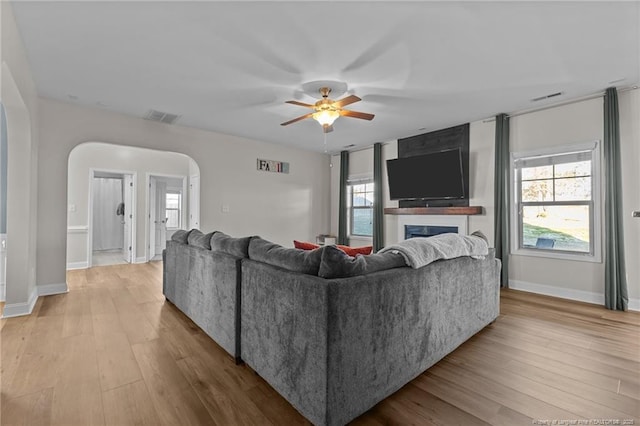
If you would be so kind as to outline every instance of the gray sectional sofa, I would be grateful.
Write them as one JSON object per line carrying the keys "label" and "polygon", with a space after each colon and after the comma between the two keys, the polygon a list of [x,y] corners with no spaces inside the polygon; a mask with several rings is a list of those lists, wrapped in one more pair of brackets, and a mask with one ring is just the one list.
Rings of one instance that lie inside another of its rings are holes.
{"label": "gray sectional sofa", "polygon": [[[176,241],[169,242],[165,255],[165,296],[170,300],[233,356],[240,357],[309,420],[317,425],[342,425],[357,417],[416,377],[497,318],[499,311],[499,279],[500,263],[491,252],[481,260],[467,257],[439,261],[417,269],[407,267],[401,255],[394,251],[366,256],[349,257],[333,246],[307,251],[285,248],[257,237],[246,239],[246,254],[239,249],[230,254],[229,246],[245,246],[221,233],[228,246],[213,243],[218,233],[211,235],[212,249]],[[218,301],[202,300],[219,297]],[[199,238],[207,238],[196,232]]]}

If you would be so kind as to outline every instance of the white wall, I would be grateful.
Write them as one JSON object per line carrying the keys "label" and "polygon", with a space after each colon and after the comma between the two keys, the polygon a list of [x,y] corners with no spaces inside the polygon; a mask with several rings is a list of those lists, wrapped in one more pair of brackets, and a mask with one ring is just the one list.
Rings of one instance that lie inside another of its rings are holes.
{"label": "white wall", "polygon": [[[291,247],[293,239],[310,239],[329,230],[329,156],[322,154],[289,148],[248,139],[148,121],[97,109],[91,109],[46,99],[40,99],[40,155],[38,205],[38,249],[48,255],[39,257],[37,266],[40,285],[65,281],[65,268],[67,205],[66,192],[68,156],[73,148],[83,142],[95,141],[184,153],[192,158],[200,165],[201,188],[201,227],[204,231],[221,230],[234,236],[257,235]],[[282,174],[256,171],[256,158],[290,162],[290,174]],[[229,205],[229,213],[223,213],[221,209],[222,204]]]}
{"label": "white wall", "polygon": [[[603,139],[603,99],[600,98],[513,117],[510,121],[510,140],[512,152],[524,151],[573,143]],[[625,240],[630,307],[640,310],[640,219],[631,218],[631,211],[640,209],[640,126],[640,89],[619,93],[620,125],[621,138]],[[510,287],[596,303],[604,303],[604,264],[573,261],[518,255],[512,255],[510,259]],[[487,120],[470,123],[470,205],[483,206],[485,214],[469,216],[469,231],[480,230],[488,237],[492,246],[494,239],[494,192],[495,122]],[[337,233],[337,219],[339,184],[340,156],[332,156],[333,167],[331,176],[332,200],[331,220],[333,233]],[[354,173],[373,173],[372,148],[350,154],[350,170],[352,161]],[[385,219],[385,245],[397,241],[397,216],[387,215]],[[396,158],[397,143],[384,146],[384,159]],[[388,188],[385,188],[385,207],[391,207],[392,203],[388,197]],[[387,179],[385,170],[384,176],[385,184]]]}
{"label": "white wall", "polygon": [[15,315],[29,311],[36,298],[36,266],[37,194],[38,105],[37,92],[30,68],[15,21],[10,3],[4,1],[0,3],[1,53],[2,64],[0,80],[1,84],[1,99],[6,109],[8,137],[7,198],[7,249],[6,304],[4,311],[5,316]]}
{"label": "white wall", "polygon": [[[68,164],[67,200],[68,210],[67,221],[69,229],[67,244],[67,265],[77,267],[87,263],[89,251],[87,233],[79,232],[89,226],[89,207],[90,169],[113,171],[118,170],[137,173],[136,192],[136,251],[134,259],[146,258],[146,216],[148,193],[147,174],[171,175],[188,177],[192,160],[184,154],[102,143],[90,142],[78,145],[70,152]],[[185,194],[183,206],[185,208],[187,194]],[[193,165],[195,174],[197,174],[197,165]],[[76,211],[71,211],[71,205]]]}
{"label": "white wall", "polygon": [[469,233],[479,230],[488,238],[490,247],[494,245],[494,184],[495,146],[495,121],[479,121],[470,123],[470,161],[469,165],[470,193],[469,205],[474,206],[481,206],[485,209],[482,215],[471,215],[468,219]]}
{"label": "white wall", "polygon": [[[602,141],[604,132],[603,111],[603,98],[590,100],[514,117],[510,121],[511,131],[510,135],[511,151],[515,152],[595,140]],[[512,287],[596,303],[604,303],[604,263],[583,262],[518,255],[511,255],[510,260],[510,283]],[[626,258],[630,307],[636,310],[640,309],[640,274],[638,258],[640,251],[640,219],[631,219],[631,211],[640,209],[640,197],[638,165],[640,161],[638,142],[640,138],[640,94],[638,90],[619,93],[619,98],[623,191],[623,200]]]}
{"label": "white wall", "polygon": [[[599,140],[603,140],[603,99],[599,98],[510,118],[510,152],[522,152],[562,145]],[[564,289],[569,292],[574,291],[586,292],[594,295],[603,293],[604,263],[575,261],[519,255],[511,255],[510,260],[510,285],[514,288],[530,289],[542,285]],[[599,227],[595,232],[602,232]]]}

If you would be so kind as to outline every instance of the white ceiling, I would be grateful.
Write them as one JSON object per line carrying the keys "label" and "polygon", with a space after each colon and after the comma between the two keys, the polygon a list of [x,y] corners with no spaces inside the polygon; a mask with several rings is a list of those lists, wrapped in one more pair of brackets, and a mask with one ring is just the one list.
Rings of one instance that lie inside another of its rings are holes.
{"label": "white ceiling", "polygon": [[[143,117],[150,108],[180,115],[178,124],[318,151],[324,150],[322,129],[314,120],[306,120],[284,127],[279,124],[309,111],[283,102],[292,99],[311,103],[315,100],[302,92],[302,84],[317,80],[345,81],[349,91],[363,100],[346,108],[376,114],[373,122],[340,117],[326,140],[331,152],[350,144],[364,146],[489,117],[501,112],[512,112],[591,94],[613,85],[624,88],[640,82],[640,2],[275,2],[87,2],[13,2],[13,9],[41,96]],[[534,104],[530,99],[561,91],[564,95]]]}

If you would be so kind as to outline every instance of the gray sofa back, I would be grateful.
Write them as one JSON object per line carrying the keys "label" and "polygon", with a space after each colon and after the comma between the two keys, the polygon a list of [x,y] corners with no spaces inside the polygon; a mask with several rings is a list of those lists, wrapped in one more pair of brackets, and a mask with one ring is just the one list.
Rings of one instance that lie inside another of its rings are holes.
{"label": "gray sofa back", "polygon": [[342,425],[363,413],[413,379],[495,319],[499,313],[499,279],[500,262],[491,254],[485,260],[462,258],[436,262],[420,269],[397,268],[346,278],[327,279],[288,270],[251,259],[242,260],[241,301],[242,326],[241,331],[242,358],[308,419],[318,425]]}

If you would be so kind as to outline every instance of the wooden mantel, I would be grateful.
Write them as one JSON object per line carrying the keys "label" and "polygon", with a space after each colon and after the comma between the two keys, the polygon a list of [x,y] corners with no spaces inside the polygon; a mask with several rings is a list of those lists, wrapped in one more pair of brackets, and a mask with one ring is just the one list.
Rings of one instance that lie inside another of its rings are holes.
{"label": "wooden mantel", "polygon": [[399,208],[385,208],[383,213],[391,215],[478,215],[483,213],[483,207],[479,206],[459,206],[455,207],[421,207]]}

